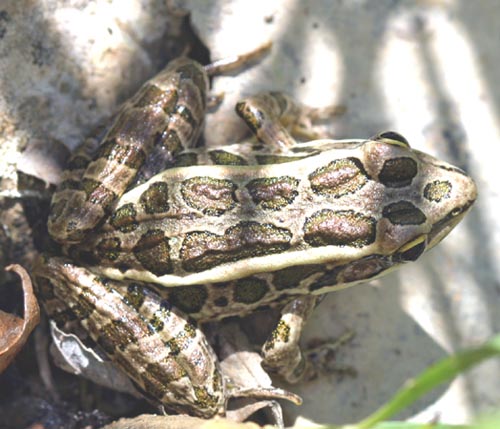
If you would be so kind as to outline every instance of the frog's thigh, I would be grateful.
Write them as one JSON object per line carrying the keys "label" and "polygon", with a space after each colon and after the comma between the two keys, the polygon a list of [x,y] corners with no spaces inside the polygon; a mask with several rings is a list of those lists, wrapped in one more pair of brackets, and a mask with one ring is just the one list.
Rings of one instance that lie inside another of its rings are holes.
{"label": "frog's thigh", "polygon": [[306,363],[299,346],[300,337],[305,324],[316,304],[317,296],[305,295],[295,299],[289,303],[283,308],[279,322],[265,343],[262,351],[264,360],[263,364],[266,369],[278,374],[291,383],[298,381],[304,372]]}
{"label": "frog's thigh", "polygon": [[77,266],[62,258],[42,258],[33,271],[39,295],[42,294],[45,307],[50,315],[54,307],[53,300],[64,304],[80,319],[80,325],[118,367],[122,369],[153,402],[163,405],[168,409],[209,418],[224,411],[225,397],[225,387],[216,356],[202,331],[181,311],[172,306],[156,291],[138,283],[104,279],[86,268]]}

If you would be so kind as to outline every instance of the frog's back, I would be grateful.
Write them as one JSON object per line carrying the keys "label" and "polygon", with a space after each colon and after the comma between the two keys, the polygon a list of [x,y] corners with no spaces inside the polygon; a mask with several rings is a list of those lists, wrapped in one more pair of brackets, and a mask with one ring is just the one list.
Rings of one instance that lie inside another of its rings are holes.
{"label": "frog's back", "polygon": [[286,300],[297,294],[321,294],[374,278],[407,261],[413,261],[443,238],[460,220],[475,200],[476,190],[473,180],[459,169],[420,152],[399,141],[380,138],[375,140],[341,141],[324,140],[303,145],[293,153],[295,160],[263,165],[217,165],[184,167],[167,170],[125,194],[119,201],[113,214],[99,233],[91,237],[80,249],[84,249],[85,263],[98,266],[101,272],[116,279],[138,280],[152,283],[159,289],[167,288],[166,294],[176,305],[200,319],[225,317]]}

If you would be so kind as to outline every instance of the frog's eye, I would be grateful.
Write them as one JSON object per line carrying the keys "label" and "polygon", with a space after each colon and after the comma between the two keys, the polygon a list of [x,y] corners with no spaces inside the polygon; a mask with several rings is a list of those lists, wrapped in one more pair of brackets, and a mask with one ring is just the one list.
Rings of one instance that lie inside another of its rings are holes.
{"label": "frog's eye", "polygon": [[397,260],[403,262],[410,261],[414,261],[419,258],[424,251],[426,247],[426,235],[422,234],[404,245],[398,250],[395,256]]}
{"label": "frog's eye", "polygon": [[410,146],[406,138],[401,135],[400,134],[393,131],[389,131],[378,134],[371,139],[373,140],[380,141],[389,144],[406,148],[409,148]]}

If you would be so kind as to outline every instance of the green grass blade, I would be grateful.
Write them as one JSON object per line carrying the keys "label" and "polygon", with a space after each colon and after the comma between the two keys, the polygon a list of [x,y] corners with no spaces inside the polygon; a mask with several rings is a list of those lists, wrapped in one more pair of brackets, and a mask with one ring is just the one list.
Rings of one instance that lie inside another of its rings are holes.
{"label": "green grass blade", "polygon": [[[500,335],[494,337],[483,345],[476,348],[463,351],[443,359],[428,368],[417,377],[408,381],[395,395],[390,401],[385,404],[371,415],[356,424],[350,425],[339,426],[339,428],[346,429],[366,429],[375,427],[376,424],[386,420],[400,411],[440,384],[449,381],[461,373],[478,364],[484,360],[494,356],[500,355]],[[422,424],[416,427],[429,428],[440,427],[436,426]],[[382,428],[382,425],[376,425],[377,429]],[[398,426],[392,426],[393,429]]]}

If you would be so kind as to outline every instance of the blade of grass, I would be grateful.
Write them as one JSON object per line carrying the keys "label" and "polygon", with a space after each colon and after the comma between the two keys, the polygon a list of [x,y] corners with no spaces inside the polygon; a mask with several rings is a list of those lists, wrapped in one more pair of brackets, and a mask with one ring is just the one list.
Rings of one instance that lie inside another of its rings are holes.
{"label": "blade of grass", "polygon": [[414,379],[408,380],[405,384],[394,396],[390,401],[385,404],[372,414],[358,423],[353,425],[346,425],[338,427],[344,429],[365,429],[372,428],[378,423],[389,418],[409,405],[414,402],[426,393],[442,383],[448,381],[482,361],[489,358],[500,354],[500,335],[497,335],[481,346],[471,349],[463,351],[443,359],[428,368]]}

